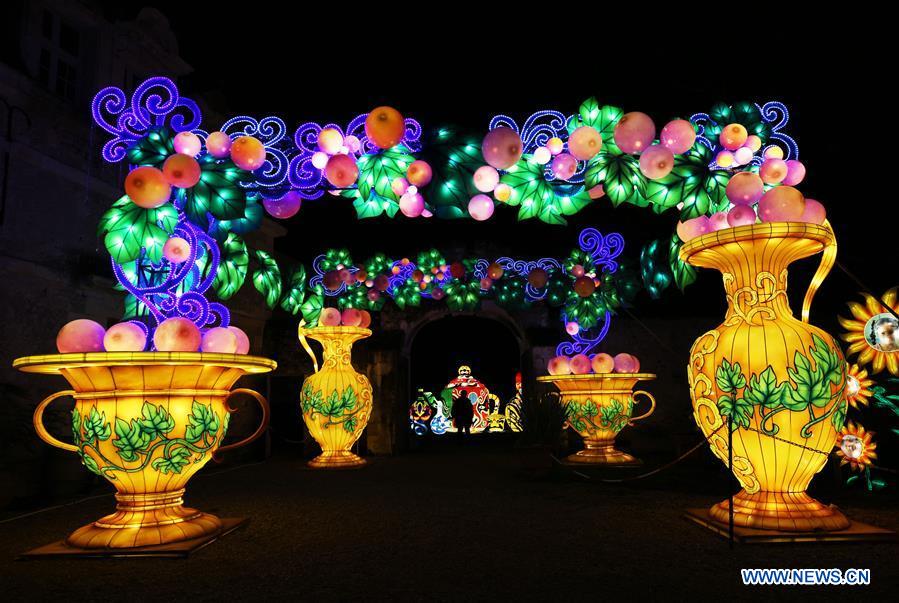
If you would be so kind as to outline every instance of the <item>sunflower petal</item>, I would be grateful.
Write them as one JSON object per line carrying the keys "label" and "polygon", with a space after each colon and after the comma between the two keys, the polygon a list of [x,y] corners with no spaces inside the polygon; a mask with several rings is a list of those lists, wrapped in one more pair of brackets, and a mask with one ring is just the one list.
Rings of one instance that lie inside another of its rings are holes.
{"label": "sunflower petal", "polygon": [[872,315],[865,306],[857,302],[849,302],[848,306],[853,315],[859,320],[865,323],[870,319]]}

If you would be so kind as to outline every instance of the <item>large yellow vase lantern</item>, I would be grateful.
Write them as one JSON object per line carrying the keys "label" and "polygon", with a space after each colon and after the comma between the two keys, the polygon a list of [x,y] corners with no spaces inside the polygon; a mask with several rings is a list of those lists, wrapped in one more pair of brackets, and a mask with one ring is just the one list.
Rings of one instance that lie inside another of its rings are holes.
{"label": "large yellow vase lantern", "polygon": [[[167,544],[212,535],[222,530],[222,522],[215,516],[182,505],[186,482],[218,452],[247,444],[263,434],[268,423],[269,412],[266,400],[252,389],[230,389],[242,375],[272,371],[277,364],[266,358],[230,354],[154,352],[91,353],[35,356],[16,359],[13,366],[25,372],[62,375],[73,388],[53,394],[41,402],[34,412],[34,425],[39,437],[49,444],[78,454],[86,468],[110,481],[116,489],[117,511],[77,530],[65,540],[68,545],[85,549],[126,548]],[[231,417],[227,399],[236,394],[247,394],[257,399],[263,410],[262,423],[254,434],[240,442],[221,447]],[[73,443],[66,443],[49,434],[43,424],[43,412],[55,400],[66,396],[76,399],[72,415]]]}
{"label": "large yellow vase lantern", "polygon": [[317,366],[317,360],[305,341],[306,337],[316,340],[323,346],[323,362],[321,367],[304,381],[300,398],[304,421],[310,433],[322,448],[322,453],[308,464],[315,468],[348,468],[362,466],[366,462],[350,450],[367,425],[372,409],[372,389],[367,377],[355,371],[351,363],[351,349],[354,342],[370,336],[372,332],[366,328],[350,326],[321,326],[310,328],[300,327],[299,334],[301,342]]}
{"label": "large yellow vase lantern", "polygon": [[[655,379],[656,375],[648,373],[610,373],[606,374],[592,374],[545,376],[538,377],[538,381],[553,383],[559,390],[562,402],[565,406],[568,424],[584,439],[584,449],[567,457],[567,462],[606,465],[628,465],[639,464],[640,460],[615,448],[615,438],[623,428],[649,416],[655,411],[656,400],[649,392],[633,389],[638,381]],[[651,405],[646,412],[638,416],[633,416],[637,396],[643,395]]]}
{"label": "large yellow vase lantern", "polygon": [[[744,527],[790,531],[835,530],[847,528],[850,522],[836,508],[819,503],[805,492],[811,480],[825,465],[846,415],[846,364],[841,351],[830,335],[807,322],[812,297],[836,260],[836,240],[829,224],[774,222],[724,229],[695,238],[682,247],[679,257],[692,265],[717,269],[722,273],[728,308],[723,324],[697,338],[691,350],[688,372],[695,419],[718,457],[728,464],[728,418],[733,418],[733,471],[743,488],[734,498],[734,524]],[[805,297],[801,321],[793,317],[787,297],[787,267],[794,261],[823,252],[822,260]],[[727,523],[730,505],[726,500],[710,508],[711,518]]]}

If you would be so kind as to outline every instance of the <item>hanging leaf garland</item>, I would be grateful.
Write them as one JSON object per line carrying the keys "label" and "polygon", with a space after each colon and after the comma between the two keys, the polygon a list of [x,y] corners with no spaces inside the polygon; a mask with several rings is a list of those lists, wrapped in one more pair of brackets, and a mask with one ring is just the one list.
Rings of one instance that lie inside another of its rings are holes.
{"label": "hanging leaf garland", "polygon": [[385,212],[391,217],[397,213],[399,196],[394,192],[391,185],[394,179],[405,177],[408,167],[416,159],[405,146],[401,144],[377,153],[361,155],[357,161],[359,173],[357,181],[356,198],[353,204],[359,218],[368,218],[378,216]]}
{"label": "hanging leaf garland", "polygon": [[276,261],[266,252],[257,249],[254,253],[259,266],[253,273],[252,278],[254,286],[259,292],[265,296],[267,307],[271,309],[276,305],[280,297],[282,285],[281,278],[281,273]]}
{"label": "hanging leaf garland", "polygon": [[473,173],[484,164],[480,146],[481,141],[473,137],[467,137],[460,143],[453,129],[445,127],[437,130],[427,142],[423,157],[434,169],[434,181],[429,187],[425,200],[431,205],[437,218],[444,219],[469,218],[468,205],[471,197],[480,193],[475,187],[473,181]]}

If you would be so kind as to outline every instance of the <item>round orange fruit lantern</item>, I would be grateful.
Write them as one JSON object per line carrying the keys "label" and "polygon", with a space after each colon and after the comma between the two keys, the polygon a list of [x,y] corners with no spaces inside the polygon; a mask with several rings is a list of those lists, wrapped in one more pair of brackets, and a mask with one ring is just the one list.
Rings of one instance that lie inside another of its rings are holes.
{"label": "round orange fruit lantern", "polygon": [[[808,323],[810,302],[835,261],[836,241],[829,223],[769,222],[720,230],[693,238],[681,248],[680,259],[692,265],[718,269],[722,274],[728,308],[722,324],[698,337],[691,350],[688,374],[695,418],[716,456],[729,463],[728,424],[732,422],[732,468],[743,489],[733,497],[734,524],[742,527],[788,531],[840,530],[850,524],[841,512],[812,498],[805,492],[812,478],[824,467],[846,415],[846,361],[831,335]],[[792,315],[786,291],[788,267],[794,261],[824,252],[804,301],[801,321]],[[724,524],[729,520],[729,501],[723,501],[710,508],[711,518]]]}
{"label": "round orange fruit lantern", "polygon": [[264,145],[257,139],[251,136],[242,136],[234,140],[230,148],[230,156],[235,165],[243,170],[252,171],[261,167],[265,161],[266,153]]}
{"label": "round orange fruit lantern", "polygon": [[396,109],[386,106],[381,106],[372,110],[366,118],[365,123],[365,132],[370,141],[380,148],[385,149],[392,148],[403,140],[405,133],[405,122],[403,117]]}

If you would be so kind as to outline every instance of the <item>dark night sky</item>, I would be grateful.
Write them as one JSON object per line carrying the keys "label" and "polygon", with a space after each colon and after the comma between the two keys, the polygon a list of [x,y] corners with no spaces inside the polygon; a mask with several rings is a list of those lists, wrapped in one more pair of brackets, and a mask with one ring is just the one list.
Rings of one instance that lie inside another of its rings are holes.
{"label": "dark night sky", "polygon": [[[843,22],[838,33],[819,26],[806,38],[770,36],[763,20],[747,13],[742,20],[706,19],[681,29],[624,21],[611,23],[611,15],[595,15],[604,26],[578,32],[565,30],[579,20],[592,24],[590,14],[571,11],[570,19],[547,23],[554,33],[540,33],[540,13],[522,15],[531,21],[517,25],[506,15],[452,9],[458,16],[439,15],[433,28],[420,25],[426,13],[379,5],[377,18],[351,11],[349,4],[329,15],[274,9],[244,14],[156,1],[177,34],[182,55],[196,71],[181,83],[187,95],[215,89],[227,105],[219,108],[226,114],[281,115],[292,128],[308,120],[344,122],[376,105],[391,104],[429,127],[451,123],[471,132],[485,132],[490,117],[501,112],[521,121],[532,112],[546,107],[575,113],[580,102],[593,94],[606,103],[651,114],[659,127],[669,119],[707,110],[716,102],[781,100],[792,110],[788,131],[798,142],[809,173],[800,190],[825,204],[841,245],[838,259],[877,293],[897,284],[894,247],[896,212],[893,198],[884,198],[882,179],[886,170],[871,161],[878,154],[876,143],[895,144],[875,128],[890,127],[889,104],[875,58],[883,55],[867,43],[848,44],[854,25]],[[359,260],[377,250],[401,256],[431,247],[444,248],[489,240],[521,257],[568,254],[583,226],[621,231],[629,242],[625,252],[636,259],[643,243],[672,233],[675,217],[628,206],[615,209],[603,199],[576,215],[565,228],[515,220],[513,211],[498,210],[490,222],[387,219],[357,221],[348,201],[324,199],[308,203],[287,225],[291,234],[280,242],[281,249],[306,262],[328,247],[347,246]],[[683,296],[669,288],[660,304],[641,294],[636,311],[642,315],[697,311],[697,299],[717,299],[720,305],[698,304],[703,310],[719,315],[724,305],[718,276],[707,274]],[[859,288],[835,267],[813,310],[813,319],[833,332],[838,330],[834,317]],[[808,259],[792,276],[794,302],[798,302],[817,261]],[[104,3],[111,19],[131,19],[138,11],[134,5]],[[747,31],[739,43],[724,43],[728,26]],[[776,31],[792,31],[789,24],[779,20]],[[665,37],[685,39],[667,47]],[[876,32],[863,32],[872,40],[880,39]]]}

